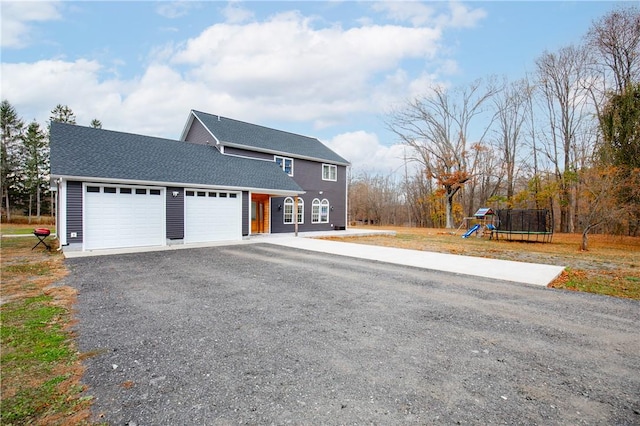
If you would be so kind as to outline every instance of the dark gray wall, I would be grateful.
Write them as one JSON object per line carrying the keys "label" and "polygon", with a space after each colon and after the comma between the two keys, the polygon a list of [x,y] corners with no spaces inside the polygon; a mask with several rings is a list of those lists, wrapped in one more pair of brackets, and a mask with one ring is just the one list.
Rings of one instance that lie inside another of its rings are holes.
{"label": "dark gray wall", "polygon": [[241,208],[242,212],[242,235],[245,236],[249,235],[250,231],[250,225],[249,221],[251,205],[249,198],[249,191],[242,191],[242,204]]}
{"label": "dark gray wall", "polygon": [[216,145],[215,139],[211,135],[206,129],[199,121],[194,119],[192,124],[186,136],[185,141],[198,144],[205,144]]}
{"label": "dark gray wall", "polygon": [[225,154],[231,155],[246,156],[244,157],[263,159],[273,161],[275,156],[272,154],[260,152],[251,151],[232,147],[225,146],[224,151]]}
{"label": "dark gray wall", "polygon": [[[184,188],[178,187],[167,187],[166,192],[166,238],[171,239],[184,239]],[[179,194],[175,197],[173,196],[173,191],[177,191]]]}
{"label": "dark gray wall", "polygon": [[[66,231],[67,235],[67,243],[79,243],[83,242],[82,214],[83,214],[82,210],[83,190],[82,182],[76,181],[67,181],[67,203],[66,207],[67,227]],[[75,238],[71,238],[71,233],[76,232],[78,236]]]}
{"label": "dark gray wall", "polygon": [[[307,192],[300,197],[304,200],[304,224],[299,225],[299,232],[312,231],[322,231],[346,227],[346,166],[337,166],[337,181],[322,181],[322,163],[298,159],[294,159],[294,174],[293,179]],[[271,220],[271,229],[273,233],[294,232],[294,224],[283,224],[283,210],[278,210],[278,205],[283,205],[285,197],[273,197],[272,201]],[[321,200],[326,198],[333,209],[329,213],[329,223],[321,223],[315,224],[311,223],[312,203],[314,198]],[[319,194],[320,190],[324,194]]]}

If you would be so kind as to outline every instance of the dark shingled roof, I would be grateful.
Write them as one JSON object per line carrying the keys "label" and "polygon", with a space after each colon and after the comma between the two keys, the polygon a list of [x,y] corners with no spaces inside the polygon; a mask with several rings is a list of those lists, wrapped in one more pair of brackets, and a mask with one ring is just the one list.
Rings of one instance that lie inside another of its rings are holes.
{"label": "dark shingled roof", "polygon": [[349,162],[330,149],[317,139],[261,126],[198,111],[192,109],[192,112],[208,130],[214,136],[224,145],[244,146],[270,152],[288,154],[292,156],[319,160],[348,166]]}
{"label": "dark shingled roof", "polygon": [[273,162],[223,155],[215,147],[159,138],[86,127],[56,122],[52,122],[50,140],[51,162],[51,174],[55,176],[70,176],[169,183],[177,183],[191,185],[210,185],[240,188],[258,188],[268,190],[281,191],[304,192],[297,184]]}

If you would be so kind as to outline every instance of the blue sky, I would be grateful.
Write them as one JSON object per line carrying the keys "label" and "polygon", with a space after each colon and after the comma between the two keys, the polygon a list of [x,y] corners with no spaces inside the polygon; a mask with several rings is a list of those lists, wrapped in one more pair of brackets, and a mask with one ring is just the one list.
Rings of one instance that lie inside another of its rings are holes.
{"label": "blue sky", "polygon": [[316,137],[353,162],[354,171],[391,172],[402,165],[402,148],[384,126],[385,113],[437,84],[459,86],[494,74],[515,80],[534,70],[535,59],[546,50],[553,51],[572,43],[579,43],[593,21],[616,7],[620,3],[587,1],[499,2],[335,1],[229,2],[164,1],[0,2],[2,21],[1,93],[27,122],[34,119],[44,125],[56,104],[67,104],[76,114],[78,124],[88,125],[93,118],[102,120],[104,128],[178,139],[190,108]]}

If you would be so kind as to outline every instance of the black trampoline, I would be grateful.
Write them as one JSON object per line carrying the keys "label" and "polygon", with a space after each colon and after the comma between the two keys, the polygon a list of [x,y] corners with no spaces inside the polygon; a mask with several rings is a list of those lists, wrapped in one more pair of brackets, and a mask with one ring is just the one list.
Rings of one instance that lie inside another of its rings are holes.
{"label": "black trampoline", "polygon": [[494,225],[496,229],[492,231],[492,238],[499,240],[500,238],[508,240],[536,242],[551,242],[553,234],[553,217],[551,213],[548,209],[503,209],[496,211],[495,221]]}

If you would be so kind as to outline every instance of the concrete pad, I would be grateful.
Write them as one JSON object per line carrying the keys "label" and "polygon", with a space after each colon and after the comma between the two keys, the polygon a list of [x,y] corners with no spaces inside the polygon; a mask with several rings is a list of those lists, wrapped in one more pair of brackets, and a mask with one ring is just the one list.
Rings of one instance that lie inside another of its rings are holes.
{"label": "concrete pad", "polygon": [[271,234],[258,234],[241,241],[230,241],[145,247],[139,247],[85,251],[75,251],[64,249],[65,258],[70,258],[144,252],[177,250],[193,248],[211,247],[244,244],[265,243],[344,256],[366,259],[420,268],[536,285],[545,286],[558,277],[565,267],[559,266],[510,261],[395,248],[317,239],[321,237],[351,237],[378,234],[395,235],[395,231],[349,229],[341,231],[300,232],[296,238],[293,233]]}
{"label": "concrete pad", "polygon": [[545,286],[558,277],[565,267],[560,266],[539,264],[457,255],[421,251],[325,240],[302,237],[290,237],[264,239],[266,243],[344,256],[360,258],[421,268],[516,282],[536,285]]}

